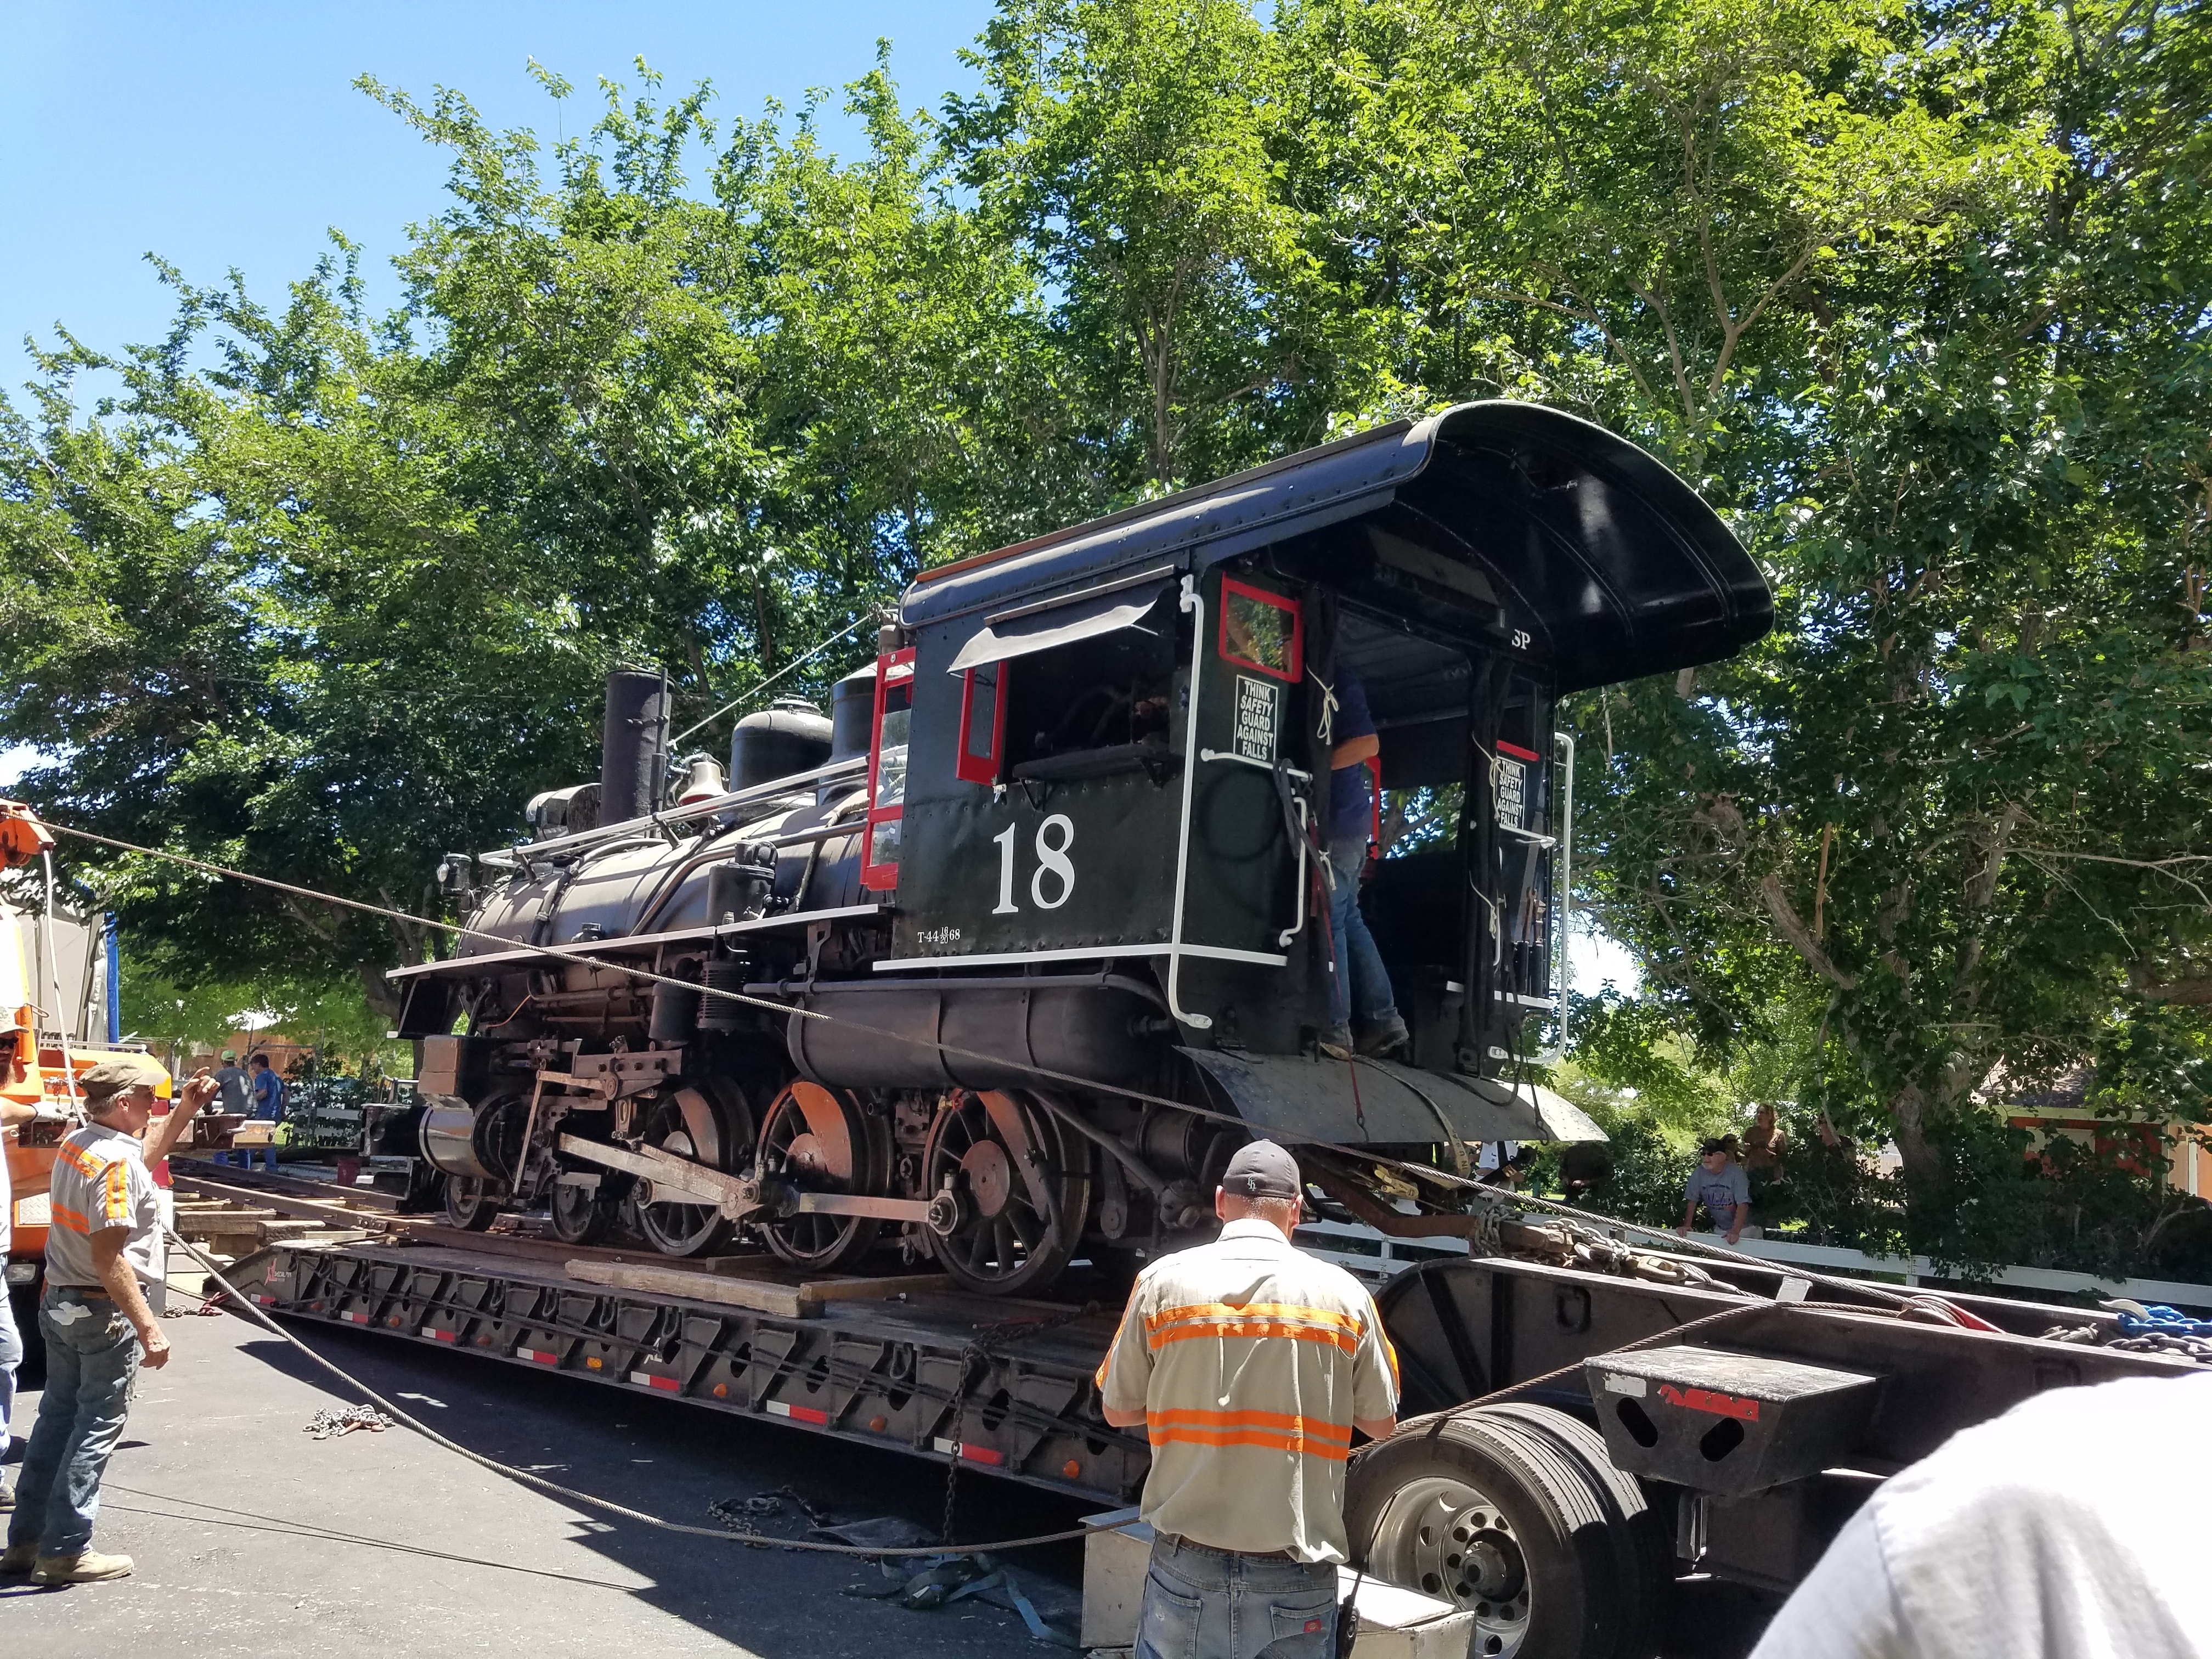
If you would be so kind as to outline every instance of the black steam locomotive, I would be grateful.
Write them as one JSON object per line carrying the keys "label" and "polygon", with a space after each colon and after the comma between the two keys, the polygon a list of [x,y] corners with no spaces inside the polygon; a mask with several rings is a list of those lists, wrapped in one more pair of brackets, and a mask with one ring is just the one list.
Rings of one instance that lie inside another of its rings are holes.
{"label": "black steam locomotive", "polygon": [[[667,764],[661,678],[623,671],[611,681],[602,781],[533,800],[531,842],[447,863],[444,878],[477,929],[454,959],[400,969],[403,1036],[422,1040],[421,1151],[444,1174],[449,1218],[480,1228],[502,1208],[548,1208],[560,1237],[583,1243],[622,1222],[671,1255],[714,1251],[741,1229],[792,1264],[828,1270],[892,1245],[983,1292],[1036,1291],[1079,1255],[1101,1263],[1161,1249],[1211,1225],[1212,1188],[1243,1130],[1174,1104],[1462,1171],[1480,1142],[1598,1138],[1586,1117],[1522,1075],[1557,1017],[1573,751],[1553,724],[1559,694],[1720,659],[1765,631],[1772,602],[1758,568],[1691,489],[1641,449],[1554,410],[1493,401],[1382,428],[1049,536],[929,571],[907,592],[873,663],[837,683],[831,713],[783,703],[739,722],[729,760]],[[1379,739],[1379,781],[1454,814],[1448,832],[1375,862],[1362,901],[1411,1035],[1395,1060],[1325,1054],[1331,964],[1321,836],[1330,782],[1332,689],[1348,669],[1363,681]],[[1450,1204],[1449,1191],[1339,1159],[1331,1170],[1382,1201]]]}

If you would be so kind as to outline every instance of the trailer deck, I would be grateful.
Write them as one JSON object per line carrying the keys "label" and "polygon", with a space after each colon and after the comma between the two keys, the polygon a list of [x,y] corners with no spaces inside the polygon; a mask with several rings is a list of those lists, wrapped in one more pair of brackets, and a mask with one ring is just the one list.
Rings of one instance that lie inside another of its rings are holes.
{"label": "trailer deck", "polygon": [[559,1263],[484,1249],[470,1236],[441,1230],[439,1241],[273,1245],[237,1262],[225,1275],[258,1306],[274,1314],[373,1331],[750,1417],[968,1466],[1074,1496],[1123,1504],[1139,1490],[1149,1458],[1144,1439],[1105,1425],[1091,1378],[1115,1331],[1115,1313],[933,1290],[900,1291],[896,1279],[863,1281],[869,1295],[805,1295],[810,1284],[836,1293],[849,1284],[763,1276],[751,1282],[781,1293],[757,1298],[795,1307],[789,1314],[731,1304],[747,1281],[664,1261],[653,1281],[701,1280],[693,1295],[592,1282]]}
{"label": "trailer deck", "polygon": [[[1625,1659],[1663,1618],[1669,1579],[1711,1578],[1786,1593],[1881,1481],[1963,1429],[2045,1389],[2196,1370],[2183,1355],[2127,1351],[2113,1314],[1970,1296],[1913,1297],[1876,1284],[1811,1283],[1783,1269],[1627,1249],[1584,1230],[1504,1223],[1515,1255],[1438,1257],[1395,1275],[1376,1297],[1404,1372],[1406,1425],[1352,1459],[1346,1513],[1376,1576],[1476,1608],[1480,1651]],[[1149,1464],[1146,1441],[1104,1424],[1093,1375],[1114,1335],[1114,1310],[967,1295],[932,1275],[811,1281],[755,1257],[702,1265],[598,1250],[561,1259],[561,1245],[429,1228],[397,1238],[317,1243],[281,1240],[235,1264],[228,1276],[267,1312],[386,1334],[906,1454],[1115,1506],[1137,1497]],[[1534,1602],[1426,1560],[1425,1540],[1476,1514],[1516,1516],[1498,1584],[1551,1584]],[[1543,1507],[1572,1489],[1569,1507],[1603,1517],[1605,1570],[1578,1544],[1544,1545]],[[1553,1627],[1582,1604],[1602,1610],[1586,1640]],[[1530,1260],[1557,1243],[1565,1260]]]}

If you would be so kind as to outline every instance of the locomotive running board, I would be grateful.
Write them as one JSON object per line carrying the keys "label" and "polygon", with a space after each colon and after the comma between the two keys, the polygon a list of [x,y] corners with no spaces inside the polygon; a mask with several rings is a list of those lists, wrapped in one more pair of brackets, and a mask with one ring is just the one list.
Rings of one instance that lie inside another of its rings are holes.
{"label": "locomotive running board", "polygon": [[1191,1049],[1184,1052],[1224,1088],[1243,1118],[1257,1128],[1279,1128],[1340,1143],[1425,1145],[1454,1138],[1462,1141],[1601,1141],[1607,1138],[1602,1129],[1565,1097],[1538,1085],[1467,1077],[1448,1077],[1389,1061],[1364,1059],[1349,1062]]}

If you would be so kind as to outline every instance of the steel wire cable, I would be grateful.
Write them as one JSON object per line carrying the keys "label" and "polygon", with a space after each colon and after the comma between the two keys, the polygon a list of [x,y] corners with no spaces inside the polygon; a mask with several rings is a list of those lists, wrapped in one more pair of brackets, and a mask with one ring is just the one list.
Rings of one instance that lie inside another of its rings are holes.
{"label": "steel wire cable", "polygon": [[361,1394],[392,1419],[411,1429],[440,1447],[497,1474],[561,1498],[659,1529],[681,1534],[813,1553],[860,1557],[938,1557],[994,1553],[1077,1540],[1139,1524],[1135,1518],[1103,1526],[1085,1526],[1022,1538],[964,1546],[872,1547],[780,1539],[672,1521],[550,1480],[483,1455],[440,1433],[316,1351],[236,1290],[210,1258],[166,1225],[163,1234],[196,1260],[231,1302],[319,1365]]}
{"label": "steel wire cable", "polygon": [[[931,1038],[910,1036],[852,1019],[687,980],[556,945],[527,945],[465,924],[425,918],[391,907],[337,896],[43,819],[52,831],[315,902],[495,944],[507,951],[525,950],[550,959],[617,971],[645,982],[672,985],[689,992],[783,1015],[847,1026],[944,1054],[1001,1066],[1085,1090],[1166,1108],[1249,1132],[1255,1126],[1237,1115]],[[1288,1128],[1269,1128],[1269,1134],[1319,1151],[1376,1165],[1468,1193],[1495,1206],[1531,1206],[1588,1226],[1609,1228],[1666,1240],[1670,1247],[1884,1301],[1900,1311],[1933,1293],[1903,1294],[1869,1281],[1778,1265],[1758,1256],[1676,1233],[1666,1227],[1598,1214],[1568,1204],[1516,1192],[1507,1198],[1478,1180]]]}
{"label": "steel wire cable", "polygon": [[799,658],[767,677],[736,698],[668,740],[672,749],[757,696],[768,687],[814,659],[872,620],[872,617],[864,616],[829,638],[820,642]]}

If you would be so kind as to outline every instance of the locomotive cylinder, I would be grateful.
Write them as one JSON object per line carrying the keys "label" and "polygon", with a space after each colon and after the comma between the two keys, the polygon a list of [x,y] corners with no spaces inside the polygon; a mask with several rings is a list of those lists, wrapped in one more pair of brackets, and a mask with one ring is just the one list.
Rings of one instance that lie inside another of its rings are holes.
{"label": "locomotive cylinder", "polygon": [[476,1145],[477,1109],[455,1096],[432,1097],[426,1104],[420,1125],[420,1145],[423,1157],[446,1174],[481,1180],[503,1179],[483,1164]]}

